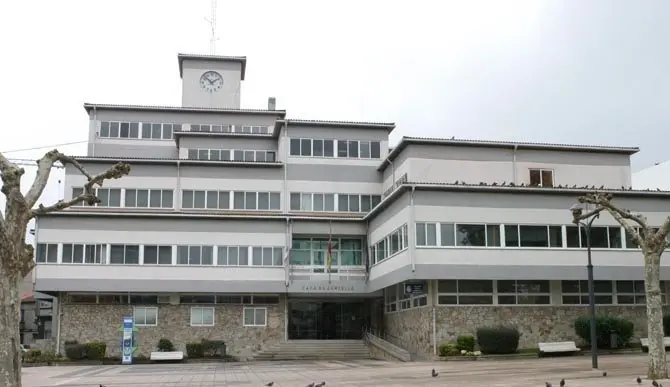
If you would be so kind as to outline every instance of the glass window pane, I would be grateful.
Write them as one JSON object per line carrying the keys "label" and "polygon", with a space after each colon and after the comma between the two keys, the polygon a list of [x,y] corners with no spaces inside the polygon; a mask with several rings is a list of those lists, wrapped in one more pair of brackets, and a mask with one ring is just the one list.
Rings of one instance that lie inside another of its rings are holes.
{"label": "glass window pane", "polygon": [[345,140],[338,140],[337,144],[338,154],[337,152],[337,157],[344,158],[348,157],[348,148],[347,141]]}
{"label": "glass window pane", "polygon": [[206,195],[205,191],[194,191],[194,208],[200,209],[204,209],[205,208],[206,200]]}
{"label": "glass window pane", "polygon": [[245,209],[252,210],[256,210],[257,208],[257,201],[256,192],[246,192],[245,195]]}
{"label": "glass window pane", "polygon": [[561,226],[549,226],[549,241],[550,247],[562,247],[563,243],[562,242],[562,230]]}
{"label": "glass window pane", "polygon": [[374,141],[372,142],[371,143],[371,150],[370,155],[371,153],[371,158],[373,158],[377,159],[381,157],[380,154],[380,142]]}
{"label": "glass window pane", "polygon": [[110,136],[109,122],[101,122],[100,135],[100,137],[106,138]]}
{"label": "glass window pane", "polygon": [[323,156],[323,140],[313,140],[313,150],[314,154],[312,155],[319,157]]}
{"label": "glass window pane", "polygon": [[348,141],[348,157],[353,158],[359,157],[359,142],[357,141],[350,141],[352,140]]}
{"label": "glass window pane", "polygon": [[612,248],[622,248],[622,236],[621,227],[610,227],[608,228],[609,236],[609,247]]}
{"label": "glass window pane", "polygon": [[519,225],[519,233],[520,243],[521,247],[549,247],[548,226],[537,226]]}
{"label": "glass window pane", "polygon": [[299,211],[301,206],[301,197],[300,193],[291,193],[290,196],[290,209],[293,211]]}
{"label": "glass window pane", "polygon": [[161,264],[168,264],[166,265],[172,264],[172,247],[170,246],[161,246],[159,249],[159,256],[158,263]]}
{"label": "glass window pane", "polygon": [[255,266],[262,266],[263,262],[262,255],[262,248],[258,247],[253,247],[252,252],[252,265]]}
{"label": "glass window pane", "polygon": [[454,225],[450,223],[440,223],[441,246],[455,246]]}
{"label": "glass window pane", "polygon": [[194,194],[192,190],[186,190],[182,191],[182,208],[187,209],[193,208],[193,206]]}
{"label": "glass window pane", "polygon": [[136,207],[136,190],[132,189],[126,189],[125,198],[125,206],[128,207]]}
{"label": "glass window pane", "polygon": [[311,139],[301,139],[301,156],[311,156],[312,154],[311,143]]}
{"label": "glass window pane", "polygon": [[121,189],[110,189],[109,192],[109,206],[112,207],[120,207],[121,205]]}
{"label": "glass window pane", "polygon": [[249,250],[247,246],[239,246],[238,255],[239,265],[244,266],[248,265],[249,263],[248,254],[249,256]]}
{"label": "glass window pane", "polygon": [[485,246],[485,229],[484,225],[466,224],[459,224],[455,226],[457,232],[456,241],[458,246]]}
{"label": "glass window pane", "polygon": [[177,251],[177,263],[181,265],[185,265],[188,264],[188,257],[189,253],[188,246],[178,246]]}
{"label": "glass window pane", "polygon": [[154,139],[161,139],[162,131],[162,125],[160,124],[152,124],[152,129],[151,138]]}
{"label": "glass window pane", "polygon": [[426,226],[426,245],[429,246],[436,246],[437,244],[437,224],[435,223],[427,223]]}
{"label": "glass window pane", "polygon": [[362,141],[360,143],[360,157],[363,158],[370,158],[370,142],[364,141],[366,142]]}
{"label": "glass window pane", "polygon": [[500,227],[499,225],[487,225],[486,228],[486,234],[487,246],[492,247],[496,247],[501,246]]}
{"label": "glass window pane", "polygon": [[327,157],[334,157],[334,141],[332,140],[324,140],[324,156]]}
{"label": "glass window pane", "polygon": [[370,195],[361,195],[361,206],[360,211],[363,212],[369,212],[371,209],[371,199]]}
{"label": "glass window pane", "polygon": [[234,203],[234,209],[244,209],[244,201],[245,193],[243,192],[234,192],[234,200],[233,205]]}
{"label": "glass window pane", "polygon": [[204,265],[212,265],[213,263],[213,247],[211,246],[202,246],[201,249],[201,264]]}
{"label": "glass window pane", "polygon": [[161,190],[151,190],[150,193],[149,201],[149,205],[150,207],[159,208],[161,207],[161,198],[162,194]]}
{"label": "glass window pane", "polygon": [[218,199],[219,195],[218,191],[206,191],[206,208],[211,209],[217,209],[219,205],[218,203]]}
{"label": "glass window pane", "polygon": [[161,204],[163,208],[172,208],[174,207],[173,198],[173,191],[171,190],[162,190],[162,202]]}
{"label": "glass window pane", "polygon": [[269,193],[265,192],[259,192],[258,195],[258,209],[261,210],[269,210]]}
{"label": "glass window pane", "polygon": [[270,195],[270,209],[273,210],[280,210],[281,208],[280,197],[280,193],[278,192],[271,192]]}
{"label": "glass window pane", "polygon": [[201,250],[200,246],[189,246],[188,251],[189,256],[188,259],[188,264],[191,265],[199,265],[201,262]]}
{"label": "glass window pane", "polygon": [[334,194],[326,194],[325,193],[324,198],[325,206],[324,204],[325,211],[328,211],[333,212],[334,210]]}
{"label": "glass window pane", "polygon": [[301,196],[301,201],[300,210],[303,211],[312,211],[312,194],[306,193],[302,193]]}
{"label": "glass window pane", "polygon": [[290,155],[295,156],[299,156],[300,154],[300,139],[297,139],[294,138],[290,139]]}
{"label": "glass window pane", "polygon": [[230,207],[230,202],[229,204],[230,198],[230,193],[227,191],[219,191],[218,194],[218,201],[219,209],[229,209]]}

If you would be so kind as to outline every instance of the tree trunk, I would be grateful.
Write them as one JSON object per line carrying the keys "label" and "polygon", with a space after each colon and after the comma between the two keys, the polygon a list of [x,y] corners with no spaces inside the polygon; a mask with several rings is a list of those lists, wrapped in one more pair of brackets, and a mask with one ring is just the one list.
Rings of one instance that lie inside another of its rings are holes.
{"label": "tree trunk", "polygon": [[20,279],[15,274],[11,273],[2,265],[10,262],[10,257],[0,256],[0,386],[13,387],[21,387],[21,367],[20,334],[19,326],[20,318],[20,311],[19,288]]}
{"label": "tree trunk", "polygon": [[668,378],[666,359],[666,355],[664,343],[662,298],[660,286],[660,254],[654,253],[650,253],[645,256],[645,284],[648,326],[649,352],[648,355],[648,379],[664,379]]}

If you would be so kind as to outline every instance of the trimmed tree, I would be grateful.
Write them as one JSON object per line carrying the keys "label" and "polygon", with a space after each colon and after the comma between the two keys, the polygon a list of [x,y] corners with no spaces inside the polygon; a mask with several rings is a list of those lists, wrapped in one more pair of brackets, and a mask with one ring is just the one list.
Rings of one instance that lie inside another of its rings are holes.
{"label": "trimmed tree", "polygon": [[668,374],[666,362],[666,354],[664,344],[662,296],[660,285],[660,258],[668,244],[667,236],[670,231],[670,216],[666,218],[661,227],[651,227],[648,223],[646,217],[640,214],[633,214],[630,210],[617,207],[612,203],[613,195],[609,193],[596,193],[587,194],[578,198],[579,203],[595,205],[594,209],[590,210],[586,213],[578,209],[573,211],[573,221],[576,223],[581,220],[589,218],[604,211],[608,213],[623,227],[634,243],[640,247],[644,257],[645,289],[648,326],[649,351],[648,356],[648,372],[647,377],[651,379],[668,379]]}
{"label": "trimmed tree", "polygon": [[[118,163],[103,173],[93,176],[76,160],[53,149],[37,161],[37,174],[27,193],[22,194],[20,183],[25,170],[13,163],[0,152],[0,175],[2,179],[2,187],[0,191],[6,196],[5,214],[0,213],[0,385],[7,387],[21,387],[21,364],[19,327],[20,315],[19,285],[23,278],[29,274],[34,266],[34,250],[32,245],[26,244],[25,239],[29,221],[34,217],[62,210],[83,202],[90,204],[98,203],[99,199],[95,195],[95,189],[108,179],[117,179],[129,174],[130,166],[124,163]],[[36,205],[45,188],[52,169],[56,163],[73,165],[88,181],[84,187],[84,193],[69,200],[61,200],[49,206]]]}

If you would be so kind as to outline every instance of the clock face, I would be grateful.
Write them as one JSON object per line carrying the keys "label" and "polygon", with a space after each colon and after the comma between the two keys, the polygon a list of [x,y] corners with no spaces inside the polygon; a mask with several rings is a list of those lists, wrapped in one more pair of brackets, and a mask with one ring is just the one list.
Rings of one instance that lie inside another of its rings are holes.
{"label": "clock face", "polygon": [[214,92],[218,91],[222,88],[223,84],[223,79],[221,75],[217,72],[213,71],[208,71],[203,73],[200,79],[200,85],[203,90],[210,92]]}

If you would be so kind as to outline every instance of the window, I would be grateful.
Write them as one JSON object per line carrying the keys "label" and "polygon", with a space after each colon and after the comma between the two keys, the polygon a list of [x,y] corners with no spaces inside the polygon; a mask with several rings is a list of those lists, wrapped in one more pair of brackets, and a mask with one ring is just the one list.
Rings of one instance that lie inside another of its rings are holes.
{"label": "window", "polygon": [[545,169],[530,169],[530,186],[549,187],[554,187],[553,170]]}
{"label": "window", "polygon": [[440,246],[455,246],[455,225],[448,223],[440,223]]}
{"label": "window", "polygon": [[157,295],[135,294],[130,294],[129,299],[129,303],[133,305],[153,305],[158,304],[158,297]]}
{"label": "window", "polygon": [[[615,281],[617,298],[617,304],[632,305],[630,304],[642,305],[646,305],[646,296],[644,280],[640,280],[636,281]],[[660,281],[660,287],[662,299],[662,304],[665,305],[667,301],[666,286],[666,281]]]}
{"label": "window", "polygon": [[204,149],[190,148],[188,152],[187,158],[193,160],[218,161],[260,162],[276,162],[276,152],[268,150],[242,150],[220,149]]}
{"label": "window", "polygon": [[243,326],[262,327],[266,326],[267,308],[263,307],[244,307],[243,310]]}
{"label": "window", "polygon": [[290,141],[290,156],[328,157],[334,157],[334,140],[316,139],[310,139],[292,138]]}
{"label": "window", "polygon": [[445,305],[493,305],[493,280],[438,280],[438,304]]}
{"label": "window", "polygon": [[498,304],[507,305],[541,305],[550,304],[550,281],[544,280],[497,280]]}
{"label": "window", "polygon": [[456,234],[455,239],[457,246],[484,246],[495,247],[500,246],[500,229],[499,225],[467,224],[456,224],[455,227]]}
{"label": "window", "polygon": [[328,247],[330,243],[331,255],[331,264],[333,272],[337,270],[336,268],[341,265],[354,266],[363,265],[362,259],[363,249],[363,245],[361,239],[345,238],[334,238],[329,241],[327,238],[295,238],[292,242],[292,247],[290,251],[290,263],[295,265],[308,266],[316,266],[316,268],[312,268],[313,272],[324,272],[327,264]]}
{"label": "window", "polygon": [[217,251],[217,264],[221,266],[249,266],[248,254],[249,246],[218,246]]}
{"label": "window", "polygon": [[213,125],[205,124],[201,125],[197,124],[191,124],[191,131],[198,132],[202,132],[225,133],[229,133],[233,131],[231,125],[219,125],[211,124]]}
{"label": "window", "polygon": [[269,206],[269,210],[280,210],[280,192],[246,192],[238,191],[233,193],[233,209],[242,210],[267,210]]}
{"label": "window", "polygon": [[[584,280],[566,280],[561,281],[562,303],[566,305],[585,305],[589,304],[588,285],[588,281]],[[595,304],[613,304],[613,290],[612,281],[596,280],[594,284]]]}
{"label": "window", "polygon": [[562,247],[562,233],[561,226],[531,225],[505,225],[505,246],[510,247]]}
{"label": "window", "polygon": [[107,244],[63,244],[62,258],[61,263],[97,264],[106,263]]}
{"label": "window", "polygon": [[[437,246],[437,223],[416,223],[416,246]],[[451,232],[453,233],[453,227]],[[453,234],[452,238],[453,240]]]}
{"label": "window", "polygon": [[270,128],[266,126],[242,126],[242,129],[241,127],[243,133],[260,134],[266,134],[268,133]]}
{"label": "window", "polygon": [[177,246],[177,265],[213,265],[213,246],[185,245]]}
{"label": "window", "polygon": [[153,264],[164,265],[172,265],[172,246],[144,245],[144,263],[149,265]]}
{"label": "window", "polygon": [[125,189],[125,207],[132,208],[173,208],[173,190],[149,189]]}
{"label": "window", "polygon": [[214,307],[192,307],[191,309],[190,326],[214,326]]}
{"label": "window", "polygon": [[38,243],[36,249],[36,263],[57,263],[58,259],[58,244],[52,243]]}
{"label": "window", "polygon": [[230,209],[230,191],[220,191],[182,190],[182,202],[181,204],[183,209]]}
{"label": "window", "polygon": [[388,287],[384,289],[386,308],[386,312],[393,312],[399,310],[405,310],[419,307],[427,305],[427,295],[425,292],[427,289],[427,285],[424,281],[424,293],[418,294],[412,294],[406,293],[405,288],[406,283],[401,283]]}
{"label": "window", "polygon": [[99,301],[96,294],[83,294],[69,293],[68,296],[68,302],[72,304],[95,304]]}
{"label": "window", "polygon": [[[97,206],[106,207],[121,207],[121,188],[98,188],[95,191],[96,197],[101,201],[95,205]],[[85,190],[81,187],[74,187],[73,190],[73,198],[83,194]],[[83,202],[77,205],[88,205]]]}
{"label": "window", "polygon": [[134,324],[137,326],[157,326],[158,308],[154,307],[133,307],[133,314]]}
{"label": "window", "polygon": [[139,264],[139,245],[134,245],[112,244],[110,248],[110,264],[135,265]]}
{"label": "window", "polygon": [[253,295],[253,304],[260,305],[274,305],[279,304],[279,296],[275,295]]}
{"label": "window", "polygon": [[385,309],[387,313],[397,311],[397,288],[396,284],[391,286],[384,289],[384,295],[386,307]]}
{"label": "window", "polygon": [[168,140],[173,138],[173,131],[181,131],[181,124],[163,123],[156,123],[142,122],[141,127],[142,139]]}
{"label": "window", "polygon": [[[590,240],[592,248],[622,248],[622,232],[621,227],[615,226],[592,226],[591,229]],[[587,248],[587,237],[586,228],[569,225],[566,228],[566,240],[568,248]]]}
{"label": "window", "polygon": [[113,305],[128,304],[128,294],[98,294],[98,304],[111,304]]}
{"label": "window", "polygon": [[216,296],[212,295],[180,295],[180,304],[216,304]]}
{"label": "window", "polygon": [[372,262],[376,263],[380,262],[390,257],[395,254],[404,250],[408,247],[408,228],[407,224],[404,224],[389,234],[371,248],[372,250],[371,254],[374,261]]}
{"label": "window", "polygon": [[252,247],[252,266],[283,266],[283,247]]}
{"label": "window", "polygon": [[311,193],[290,193],[290,207],[291,211],[301,211],[324,212],[331,212],[335,211],[335,194]]}
{"label": "window", "polygon": [[381,199],[381,195],[375,195],[343,194],[337,194],[338,198],[338,212],[367,212],[376,205],[380,203]]}
{"label": "window", "polygon": [[102,121],[100,124],[99,138],[126,138],[135,139],[139,138],[139,122],[118,122]]}

